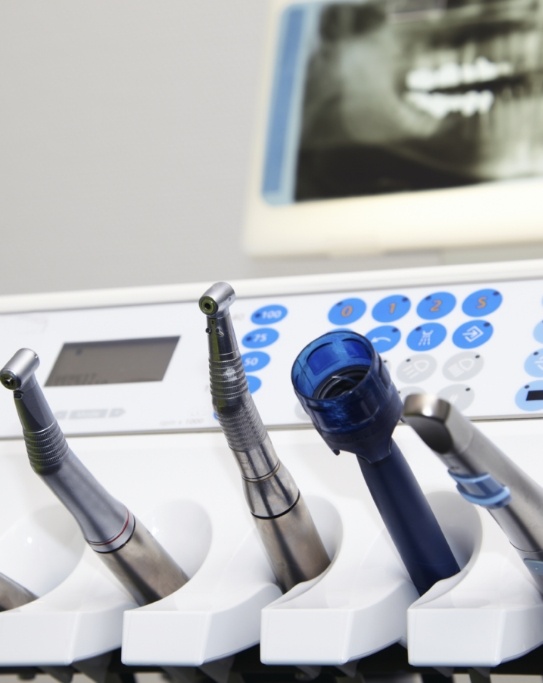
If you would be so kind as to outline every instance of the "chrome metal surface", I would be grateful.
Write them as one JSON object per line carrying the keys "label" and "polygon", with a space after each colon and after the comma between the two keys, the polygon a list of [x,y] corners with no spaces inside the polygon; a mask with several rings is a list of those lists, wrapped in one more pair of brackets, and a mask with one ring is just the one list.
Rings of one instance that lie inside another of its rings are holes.
{"label": "chrome metal surface", "polygon": [[213,406],[229,446],[240,468],[246,500],[262,537],[278,582],[283,590],[288,590],[297,582],[315,577],[329,565],[329,559],[313,521],[303,502],[295,481],[279,459],[249,391],[229,309],[235,298],[235,291],[226,283],[217,283],[206,291],[200,299],[200,309],[207,317],[207,329],[209,352],[210,384]]}

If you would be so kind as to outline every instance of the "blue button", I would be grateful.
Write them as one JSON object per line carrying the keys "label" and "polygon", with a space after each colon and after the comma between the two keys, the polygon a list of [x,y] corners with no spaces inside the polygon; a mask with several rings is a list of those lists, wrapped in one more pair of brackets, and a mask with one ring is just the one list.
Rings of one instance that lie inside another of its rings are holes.
{"label": "blue button", "polygon": [[248,387],[249,391],[251,394],[257,391],[261,387],[262,383],[261,379],[257,376],[253,375],[247,375],[247,379]]}
{"label": "blue button", "polygon": [[254,349],[266,347],[274,343],[279,338],[279,333],[274,328],[259,328],[246,334],[242,339],[242,343],[245,347]]}
{"label": "blue button", "polygon": [[366,304],[361,298],[350,298],[337,302],[330,310],[328,316],[329,321],[335,325],[341,325],[350,324],[356,321],[362,317],[366,310]]}
{"label": "blue button", "polygon": [[538,411],[543,409],[543,380],[536,380],[525,385],[517,392],[515,400],[518,407],[523,410],[530,412]]}
{"label": "blue button", "polygon": [[425,323],[411,331],[407,338],[407,344],[409,348],[415,351],[421,351],[430,350],[436,347],[443,342],[446,336],[446,328],[442,325],[438,323]]}
{"label": "blue button", "polygon": [[380,322],[393,322],[403,317],[409,310],[411,306],[410,300],[406,297],[402,295],[393,295],[384,298],[375,305],[372,312],[374,319]]}
{"label": "blue button", "polygon": [[538,377],[543,377],[543,349],[539,349],[530,355],[525,362],[524,368],[527,373],[533,376]]}
{"label": "blue button", "polygon": [[277,304],[270,304],[260,308],[252,314],[251,319],[252,322],[259,325],[267,325],[276,323],[284,319],[288,312],[287,308],[285,306]]}
{"label": "blue button", "polygon": [[462,309],[465,314],[474,317],[483,317],[493,312],[502,304],[503,300],[502,294],[498,291],[493,289],[481,289],[468,296],[463,302]]}
{"label": "blue button", "polygon": [[535,338],[538,342],[543,343],[543,320],[536,325],[536,326],[533,333]]}
{"label": "blue button", "polygon": [[482,320],[473,320],[463,324],[455,331],[452,338],[455,345],[460,348],[473,348],[478,347],[487,342],[493,334],[493,327],[488,321]]}
{"label": "blue button", "polygon": [[270,361],[270,357],[267,353],[258,351],[254,351],[252,352],[246,353],[241,356],[242,361],[244,369],[246,373],[258,371],[267,366]]}
{"label": "blue button", "polygon": [[401,338],[401,333],[396,327],[386,325],[388,326],[384,326],[376,327],[365,335],[372,344],[374,348],[378,353],[382,353],[388,351],[398,344]]}
{"label": "blue button", "polygon": [[443,317],[452,311],[456,303],[456,298],[451,293],[445,292],[437,292],[428,296],[421,301],[417,308],[417,313],[421,318],[429,320],[437,319]]}

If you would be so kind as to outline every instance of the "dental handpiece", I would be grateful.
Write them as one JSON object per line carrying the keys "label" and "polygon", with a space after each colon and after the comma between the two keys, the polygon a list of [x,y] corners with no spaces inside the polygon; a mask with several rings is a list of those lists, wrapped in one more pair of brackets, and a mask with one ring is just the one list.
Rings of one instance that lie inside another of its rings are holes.
{"label": "dental handpiece", "polygon": [[16,608],[31,602],[37,598],[35,594],[20,584],[4,574],[0,572],[0,612]]}
{"label": "dental handpiece", "polygon": [[406,397],[403,413],[403,421],[410,425],[425,443],[440,459],[448,469],[448,473],[456,483],[457,490],[469,502],[486,508],[504,532],[511,544],[523,559],[540,591],[543,592],[543,488],[534,481],[450,403],[443,399],[428,394],[411,394]]}
{"label": "dental handpiece", "polygon": [[[14,580],[0,572],[0,612],[18,608],[37,599],[38,596]],[[75,670],[68,666],[44,666],[39,669],[62,683],[67,683],[72,680],[73,674]]]}
{"label": "dental handpiece", "polygon": [[148,604],[166,596],[183,586],[189,578],[139,520],[121,503],[108,493],[70,449],[34,375],[40,361],[35,352],[29,349],[20,349],[0,372],[0,382],[13,392],[15,404],[22,427],[27,453],[32,468],[71,513],[80,527],[86,541],[130,593],[139,605]]}
{"label": "dental handpiece", "polygon": [[326,569],[330,561],[306,504],[293,478],[278,457],[250,393],[229,310],[235,299],[235,292],[228,283],[219,282],[210,287],[201,298],[199,303],[201,311],[207,316],[209,353],[210,384],[213,406],[223,432],[240,469],[246,500],[268,555],[279,586],[286,591],[298,583],[316,577]]}
{"label": "dental handpiece", "polygon": [[402,404],[397,391],[383,362],[366,338],[354,332],[334,331],[321,336],[305,347],[295,360],[292,370],[292,381],[296,395],[319,433],[337,456],[342,450],[356,454],[362,474],[382,519],[419,594],[423,594],[437,581],[452,576],[460,570],[444,535],[411,469],[392,437],[402,411]]}

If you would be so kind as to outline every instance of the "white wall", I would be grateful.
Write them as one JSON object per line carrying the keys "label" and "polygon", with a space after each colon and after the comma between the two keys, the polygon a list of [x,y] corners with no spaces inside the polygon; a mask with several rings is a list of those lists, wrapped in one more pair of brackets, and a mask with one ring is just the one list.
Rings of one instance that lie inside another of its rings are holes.
{"label": "white wall", "polygon": [[222,279],[469,260],[543,255],[543,247],[462,253],[394,255],[383,258],[253,260],[243,253],[240,244],[244,197],[259,74],[259,55],[265,31],[267,0],[8,0],[0,0],[0,231],[3,251],[0,269],[0,294],[110,287]]}

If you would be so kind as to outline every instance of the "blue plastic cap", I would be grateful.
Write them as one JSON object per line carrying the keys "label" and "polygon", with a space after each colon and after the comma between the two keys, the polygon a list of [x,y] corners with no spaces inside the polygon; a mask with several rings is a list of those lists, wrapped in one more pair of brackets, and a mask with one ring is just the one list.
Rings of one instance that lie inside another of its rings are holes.
{"label": "blue plastic cap", "polygon": [[292,370],[292,380],[295,391],[303,407],[324,439],[334,451],[347,450],[372,461],[388,456],[392,433],[402,413],[402,402],[385,366],[368,339],[356,333],[348,331],[334,331],[319,337],[304,348],[295,361]]}

